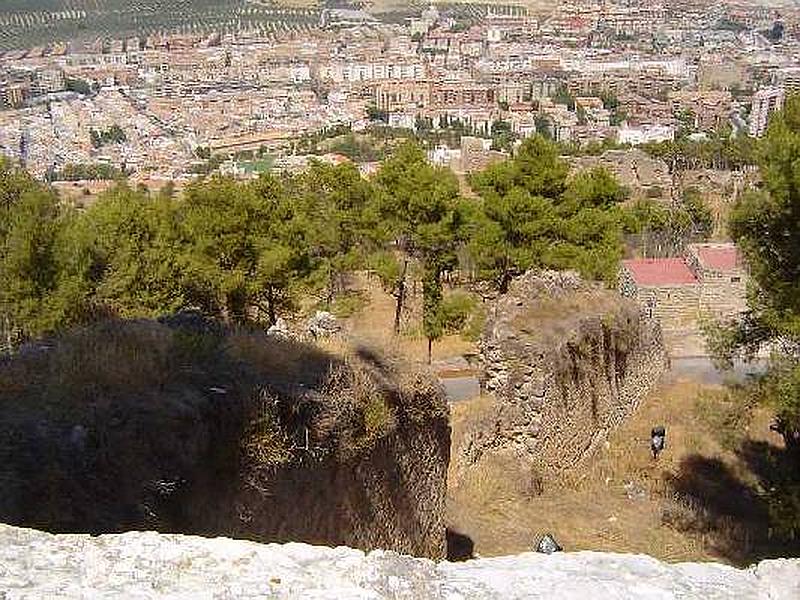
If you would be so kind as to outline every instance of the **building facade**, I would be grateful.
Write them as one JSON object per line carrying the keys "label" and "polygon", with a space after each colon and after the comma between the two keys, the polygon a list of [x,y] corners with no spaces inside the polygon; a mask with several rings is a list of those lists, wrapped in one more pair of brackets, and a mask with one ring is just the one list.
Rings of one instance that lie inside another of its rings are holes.
{"label": "building facade", "polygon": [[729,243],[688,244],[684,257],[623,260],[619,276],[619,290],[621,295],[635,299],[646,309],[649,315],[657,317],[660,321],[667,349],[671,356],[694,356],[707,354],[701,325],[704,320],[723,320],[733,318],[746,309],[746,290],[747,272],[736,247]]}
{"label": "building facade", "polygon": [[782,88],[774,87],[770,87],[761,89],[755,93],[753,97],[750,117],[749,132],[750,136],[755,137],[759,137],[763,136],[767,128],[771,114],[776,111],[782,109],[785,98],[785,93]]}

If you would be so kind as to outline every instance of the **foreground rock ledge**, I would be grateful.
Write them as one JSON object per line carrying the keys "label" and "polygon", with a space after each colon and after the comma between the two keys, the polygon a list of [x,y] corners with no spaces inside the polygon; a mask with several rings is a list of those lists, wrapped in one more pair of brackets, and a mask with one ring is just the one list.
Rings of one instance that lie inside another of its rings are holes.
{"label": "foreground rock ledge", "polygon": [[363,552],[347,548],[316,547],[304,544],[262,544],[238,540],[139,532],[92,537],[87,535],[54,535],[34,530],[0,525],[0,598],[7,600],[42,598],[203,598],[406,599],[571,598],[640,599],[698,598],[707,599],[800,599],[800,559],[766,560],[744,571],[714,563],[665,564],[647,556],[585,552],[544,555],[532,553],[458,563],[437,563],[384,551]]}

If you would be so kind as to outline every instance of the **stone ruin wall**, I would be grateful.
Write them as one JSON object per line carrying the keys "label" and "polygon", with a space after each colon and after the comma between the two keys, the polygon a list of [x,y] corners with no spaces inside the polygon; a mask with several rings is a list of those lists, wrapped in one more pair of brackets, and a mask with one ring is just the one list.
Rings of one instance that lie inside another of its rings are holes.
{"label": "stone ruin wall", "polygon": [[699,308],[700,316],[712,316],[718,318],[731,317],[746,310],[746,288],[748,275],[744,267],[725,272],[703,267],[694,252],[687,252],[687,265],[698,277],[700,290],[699,295]]}
{"label": "stone ruin wall", "polygon": [[701,313],[701,301],[702,291],[701,286],[695,283],[658,286],[637,286],[627,269],[621,269],[619,276],[619,290],[622,295],[638,303],[646,316],[655,318],[660,323],[664,345],[670,357],[703,354],[705,345],[698,324]]}
{"label": "stone ruin wall", "polygon": [[[476,463],[484,452],[511,450],[519,457],[530,461],[542,474],[555,473],[576,465],[631,413],[659,378],[665,367],[665,356],[659,325],[639,305],[599,286],[583,282],[573,273],[546,272],[538,275],[529,273],[516,282],[509,295],[500,302],[495,316],[487,325],[481,344],[485,389],[496,397],[493,415],[482,431],[473,435],[461,450],[468,462]],[[524,317],[532,309],[536,315],[537,305],[552,303],[556,310],[540,322]],[[543,337],[540,326],[553,332]]]}

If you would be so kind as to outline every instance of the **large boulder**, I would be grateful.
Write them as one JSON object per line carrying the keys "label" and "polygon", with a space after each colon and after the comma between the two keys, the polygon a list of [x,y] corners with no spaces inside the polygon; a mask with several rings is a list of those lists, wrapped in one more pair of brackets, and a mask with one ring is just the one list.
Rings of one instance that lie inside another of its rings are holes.
{"label": "large boulder", "polygon": [[333,336],[341,331],[341,325],[332,313],[325,311],[317,311],[308,321],[306,325],[306,333],[313,339],[325,338]]}

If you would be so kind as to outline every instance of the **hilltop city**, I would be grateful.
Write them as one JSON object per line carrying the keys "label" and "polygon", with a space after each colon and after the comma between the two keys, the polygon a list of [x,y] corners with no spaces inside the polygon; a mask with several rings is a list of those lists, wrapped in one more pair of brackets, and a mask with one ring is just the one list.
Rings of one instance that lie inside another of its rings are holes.
{"label": "hilltop city", "polygon": [[0,599],[121,597],[436,598],[800,598],[800,268],[800,4],[795,0],[480,0],[5,0],[0,3]]}
{"label": "hilltop city", "polygon": [[[0,153],[19,160],[37,176],[52,180],[111,180],[122,172],[151,185],[168,179],[181,181],[212,170],[246,176],[265,169],[302,167],[307,150],[297,139],[379,127],[420,132],[456,132],[430,147],[431,160],[472,170],[507,152],[520,140],[538,132],[567,145],[613,144],[633,146],[673,139],[683,131],[701,139],[721,130],[754,137],[763,135],[772,111],[781,107],[786,94],[800,88],[800,68],[797,64],[800,9],[772,9],[743,2],[706,3],[694,0],[630,1],[583,0],[555,4],[548,13],[504,5],[431,5],[406,18],[390,19],[355,8],[301,9],[303,24],[286,28],[245,25],[233,32],[161,33],[116,39],[107,36],[7,50],[0,54]],[[472,138],[466,142],[480,163],[461,160],[461,136]]]}

